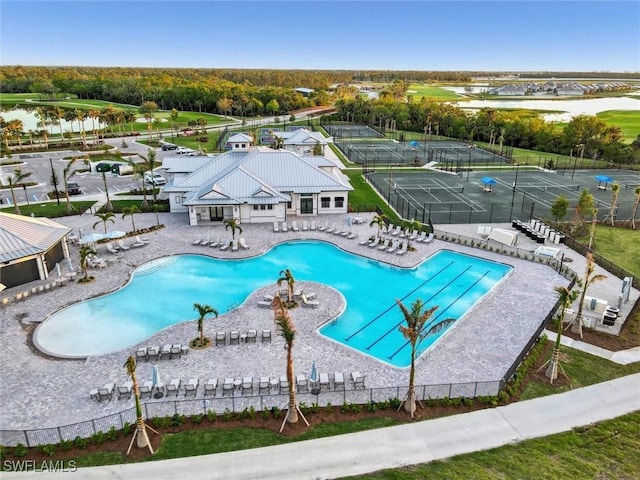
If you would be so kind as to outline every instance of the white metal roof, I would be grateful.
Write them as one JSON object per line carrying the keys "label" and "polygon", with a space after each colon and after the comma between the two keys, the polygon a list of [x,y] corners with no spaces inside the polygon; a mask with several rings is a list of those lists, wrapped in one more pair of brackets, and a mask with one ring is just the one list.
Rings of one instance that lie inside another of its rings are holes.
{"label": "white metal roof", "polygon": [[62,238],[69,233],[71,229],[45,217],[31,217],[6,213],[0,213],[0,263],[46,252]]}

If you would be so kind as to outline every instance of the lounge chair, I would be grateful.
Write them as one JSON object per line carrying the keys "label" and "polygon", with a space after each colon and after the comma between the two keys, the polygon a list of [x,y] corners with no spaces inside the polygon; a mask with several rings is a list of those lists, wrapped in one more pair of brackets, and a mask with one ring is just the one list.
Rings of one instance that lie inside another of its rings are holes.
{"label": "lounge chair", "polygon": [[166,387],[167,395],[168,397],[170,393],[174,393],[177,398],[181,384],[181,380],[179,379],[172,379],[168,385]]}
{"label": "lounge chair", "polygon": [[147,355],[146,357],[147,361],[152,360],[158,360],[160,353],[160,348],[156,346],[151,346],[153,347],[147,347],[146,352],[147,350]]}
{"label": "lounge chair", "polygon": [[239,247],[238,242],[238,240],[234,240],[236,239],[232,240],[232,251],[237,251]]}
{"label": "lounge chair", "polygon": [[289,389],[289,383],[286,375],[283,375],[279,377],[279,390],[281,394],[283,394],[288,393]]}
{"label": "lounge chair", "polygon": [[171,358],[171,349],[172,345],[168,344],[165,344],[160,351],[159,358],[162,359],[167,359]]}
{"label": "lounge chair", "polygon": [[305,307],[318,308],[319,306],[319,302],[314,300],[309,300],[305,294],[303,293],[301,297],[302,297],[302,306]]}
{"label": "lounge chair", "polygon": [[263,308],[271,308],[271,301],[262,300],[264,301],[258,301],[258,307]]}
{"label": "lounge chair", "polygon": [[400,245],[400,248],[395,252],[397,256],[398,255],[402,255],[406,254],[408,246],[408,241],[406,242],[402,241]]}
{"label": "lounge chair", "polygon": [[244,237],[241,237],[239,240],[239,245],[244,249],[248,249],[251,248],[247,245],[245,240]]}
{"label": "lounge chair", "polygon": [[300,374],[296,376],[296,381],[297,391],[299,392],[308,391],[308,381],[305,375],[304,374]]}
{"label": "lounge chair", "polygon": [[209,245],[210,248],[216,248],[220,246],[220,239],[218,238],[219,239],[215,239],[210,242]]}
{"label": "lounge chair", "polygon": [[402,231],[402,230],[401,226],[396,226],[394,230],[391,233],[390,231],[390,235],[395,236],[399,236]]}
{"label": "lounge chair", "polygon": [[292,224],[292,231],[297,232],[299,231],[299,227],[297,225],[297,221],[293,221]]}
{"label": "lounge chair", "polygon": [[216,331],[215,344],[217,346],[224,346],[226,342],[226,334],[227,333],[218,331],[217,333]]}
{"label": "lounge chair", "polygon": [[430,232],[423,241],[423,243],[431,243],[434,239],[435,237],[433,233],[434,232]]}
{"label": "lounge chair", "polygon": [[345,385],[343,373],[341,372],[334,372],[334,389],[345,389]]}
{"label": "lounge chair", "polygon": [[306,298],[306,300],[312,300],[317,298],[317,293],[313,292],[306,292],[302,291],[300,294],[301,297],[304,294]]}
{"label": "lounge chair", "polygon": [[245,395],[246,394],[253,394],[253,378],[251,377],[243,377],[241,387],[241,394]]}
{"label": "lounge chair", "polygon": [[114,254],[118,253],[118,249],[114,248],[112,244],[111,243],[107,243],[106,246],[106,250],[110,253]]}
{"label": "lounge chair", "polygon": [[319,382],[320,390],[329,390],[330,388],[330,384],[329,375],[326,373],[320,373],[319,378]]}
{"label": "lounge chair", "polygon": [[230,345],[237,344],[241,343],[240,342],[240,336],[239,331],[235,330],[231,330],[229,336],[229,341]]}
{"label": "lounge chair", "polygon": [[136,240],[132,245],[132,247],[136,248],[143,247],[147,245],[148,244],[140,241],[138,241]]}
{"label": "lounge chair", "polygon": [[222,243],[221,241],[220,250],[222,250],[223,251],[228,249],[229,247],[229,242],[227,241],[223,241]]}
{"label": "lounge chair", "polygon": [[326,231],[328,224],[325,222],[324,224],[320,224],[317,226],[317,230],[320,231]]}
{"label": "lounge chair", "polygon": [[382,237],[375,237],[372,241],[368,243],[368,247],[371,248],[377,247],[378,245],[381,241],[384,242],[384,238]]}
{"label": "lounge chair", "polygon": [[141,399],[144,395],[148,394],[150,399],[151,397],[153,388],[153,384],[151,380],[148,380],[143,383],[139,388]]}
{"label": "lounge chair", "polygon": [[193,241],[192,245],[199,245],[202,241],[204,239],[199,238],[197,238]]}
{"label": "lounge chair", "polygon": [[216,394],[217,386],[218,384],[218,380],[214,378],[215,379],[208,379],[207,381],[204,385],[204,396],[206,396],[210,395],[215,396]]}
{"label": "lounge chair", "polygon": [[302,222],[302,231],[308,231],[309,227],[308,226],[308,220],[307,222],[306,220]]}
{"label": "lounge chair", "polygon": [[365,376],[363,375],[359,372],[355,371],[351,375],[354,386],[354,389],[360,388],[364,389],[365,387]]}
{"label": "lounge chair", "polygon": [[354,232],[350,232],[347,236],[346,238],[349,239],[354,239],[358,237],[358,234]]}
{"label": "lounge chair", "polygon": [[395,253],[398,248],[399,243],[397,240],[392,243],[392,244],[387,250],[386,249],[387,253]]}
{"label": "lounge chair", "polygon": [[235,386],[234,383],[234,379],[232,378],[225,378],[223,385],[223,396],[229,395],[233,395]]}
{"label": "lounge chair", "polygon": [[202,240],[199,245],[202,246],[208,246],[211,242],[211,238],[209,237],[207,238]]}
{"label": "lounge chair", "polygon": [[273,231],[274,233],[278,233],[280,231],[278,222],[273,222]]}
{"label": "lounge chair", "polygon": [[253,330],[249,330],[246,335],[246,343],[256,343],[257,335],[257,331],[252,329]]}
{"label": "lounge chair", "polygon": [[417,230],[413,230],[410,236],[409,235],[409,240],[416,240],[419,234]]}
{"label": "lounge chair", "polygon": [[333,233],[336,229],[335,225],[333,223],[331,226],[327,226],[327,227],[324,231],[327,233]]}
{"label": "lounge chair", "polygon": [[199,384],[199,380],[196,378],[192,378],[188,380],[188,381],[185,385],[185,393],[184,395],[185,397],[191,394],[195,397],[197,395],[197,391]]}
{"label": "lounge chair", "polygon": [[123,241],[122,240],[118,240],[116,243],[117,247],[123,250],[129,250],[129,247],[125,245]]}
{"label": "lounge chair", "polygon": [[103,399],[107,399],[111,400],[113,396],[113,393],[115,389],[115,384],[113,383],[108,383],[103,386],[103,387],[98,389],[98,392],[97,397],[98,401],[102,401]]}
{"label": "lounge chair", "polygon": [[144,244],[149,244],[149,240],[147,238],[141,237],[137,235],[136,236],[135,238],[137,242],[146,243]]}
{"label": "lounge chair", "polygon": [[360,246],[365,246],[367,245],[372,241],[371,238],[366,238],[358,242]]}
{"label": "lounge chair", "polygon": [[310,223],[310,230],[315,231],[316,229],[316,221],[314,220],[313,219]]}
{"label": "lounge chair", "polygon": [[282,222],[282,232],[288,232],[288,226],[286,221]]}
{"label": "lounge chair", "polygon": [[262,330],[261,338],[261,342],[264,343],[270,343],[271,341],[271,330]]}
{"label": "lounge chair", "polygon": [[118,386],[117,390],[118,392],[118,399],[122,398],[123,396],[127,396],[127,398],[130,398],[132,393],[133,382],[131,381],[127,381],[122,385]]}
{"label": "lounge chair", "polygon": [[260,377],[258,386],[259,390],[258,394],[262,394],[264,393],[269,394],[270,392],[270,382],[269,377],[263,376],[264,377]]}
{"label": "lounge chair", "polygon": [[426,232],[424,231],[423,230],[415,240],[417,242],[424,242],[426,238]]}
{"label": "lounge chair", "polygon": [[180,357],[182,353],[181,345],[171,345],[170,352],[170,358],[172,359],[176,357]]}
{"label": "lounge chair", "polygon": [[147,361],[147,347],[142,347],[144,348],[139,348],[136,352],[136,359],[137,361],[142,360]]}
{"label": "lounge chair", "polygon": [[383,251],[388,249],[392,246],[394,242],[391,240],[388,241],[388,243],[385,239],[378,247],[377,245],[377,249],[380,251]]}

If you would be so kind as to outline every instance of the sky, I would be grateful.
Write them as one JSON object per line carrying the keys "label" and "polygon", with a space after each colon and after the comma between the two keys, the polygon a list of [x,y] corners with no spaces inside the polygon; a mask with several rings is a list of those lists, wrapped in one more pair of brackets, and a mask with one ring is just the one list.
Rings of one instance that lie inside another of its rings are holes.
{"label": "sky", "polygon": [[0,5],[0,65],[178,67],[278,69],[537,71],[593,71],[640,72],[640,1],[483,1],[317,1],[299,0],[288,2],[262,1],[184,1],[156,0],[118,2],[106,0],[57,1],[1,0]]}

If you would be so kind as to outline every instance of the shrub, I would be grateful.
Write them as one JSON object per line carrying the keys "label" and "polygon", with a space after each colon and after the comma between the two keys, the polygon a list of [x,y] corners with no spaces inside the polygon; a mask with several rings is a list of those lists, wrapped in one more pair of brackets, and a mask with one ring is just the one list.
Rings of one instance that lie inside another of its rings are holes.
{"label": "shrub", "polygon": [[438,399],[432,398],[430,397],[426,399],[426,403],[428,407],[435,407],[437,406],[439,402]]}
{"label": "shrub", "polygon": [[47,445],[42,445],[38,448],[42,453],[50,457],[54,455],[56,451],[56,446],[52,444],[45,444]]}
{"label": "shrub", "polygon": [[377,403],[377,405],[380,410],[387,410],[389,407],[389,401],[381,401]]}
{"label": "shrub", "polygon": [[463,397],[462,400],[462,404],[466,406],[471,407],[474,405],[474,400],[473,398],[469,398]]}
{"label": "shrub", "polygon": [[275,418],[279,418],[280,414],[281,414],[281,410],[279,407],[275,406],[271,408],[271,410],[272,416]]}
{"label": "shrub", "polygon": [[76,436],[73,442],[74,446],[77,448],[82,449],[86,448],[87,444],[88,443],[86,439],[79,437],[81,436]]}
{"label": "shrub", "polygon": [[209,409],[206,414],[207,421],[211,422],[215,422],[217,418],[217,414],[216,413],[213,409]]}
{"label": "shrub", "polygon": [[462,403],[462,399],[460,398],[452,398],[454,399],[450,399],[450,404],[451,406],[456,408],[460,407]]}
{"label": "shrub", "polygon": [[311,409],[310,409],[312,413],[318,413],[319,409],[319,407],[318,403],[314,402],[315,403],[312,403]]}
{"label": "shrub", "polygon": [[222,416],[225,421],[229,421],[233,419],[233,413],[229,408],[225,408],[225,409]]}
{"label": "shrub", "polygon": [[399,408],[402,403],[402,401],[396,397],[394,397],[389,399],[389,403],[392,408],[397,409]]}
{"label": "shrub", "polygon": [[299,408],[303,415],[305,415],[308,413],[309,409],[305,402],[300,402],[298,405]]}
{"label": "shrub", "polygon": [[268,409],[264,409],[263,411],[262,409],[261,415],[264,420],[268,420],[271,414],[271,411]]}
{"label": "shrub", "polygon": [[115,427],[116,426],[112,426],[106,434],[107,439],[111,441],[117,440],[119,432]]}
{"label": "shrub", "polygon": [[376,411],[377,410],[377,406],[376,402],[372,401],[370,401],[365,404],[366,411],[372,413]]}
{"label": "shrub", "polygon": [[103,443],[106,439],[105,433],[101,431],[99,431],[90,436],[90,441],[93,443],[97,445]]}
{"label": "shrub", "polygon": [[327,412],[331,413],[332,411],[333,413],[333,406],[331,402],[328,402],[325,408]]}
{"label": "shrub", "polygon": [[341,408],[341,412],[344,414],[345,414],[349,413],[350,409],[350,404],[346,402],[344,402]]}
{"label": "shrub", "polygon": [[23,457],[27,455],[29,451],[28,447],[21,443],[19,443],[14,447],[13,452],[14,456],[20,458],[18,457]]}
{"label": "shrub", "polygon": [[185,420],[184,416],[176,413],[171,418],[170,425],[173,426],[179,426],[183,424]]}
{"label": "shrub", "polygon": [[129,435],[132,431],[132,425],[127,422],[125,422],[122,429],[123,435],[125,436]]}
{"label": "shrub", "polygon": [[355,414],[360,413],[362,406],[356,403],[352,403],[351,406],[351,412]]}
{"label": "shrub", "polygon": [[192,422],[195,424],[200,424],[202,423],[204,419],[204,415],[202,414],[196,414],[191,417]]}
{"label": "shrub", "polygon": [[451,404],[451,400],[449,397],[445,397],[440,400],[440,405],[443,407],[449,407]]}
{"label": "shrub", "polygon": [[250,406],[248,410],[248,415],[250,419],[255,419],[256,415],[256,411],[254,407],[252,406]]}
{"label": "shrub", "polygon": [[72,449],[74,445],[72,440],[66,439],[68,440],[61,440],[59,444],[60,447],[62,451],[68,451]]}

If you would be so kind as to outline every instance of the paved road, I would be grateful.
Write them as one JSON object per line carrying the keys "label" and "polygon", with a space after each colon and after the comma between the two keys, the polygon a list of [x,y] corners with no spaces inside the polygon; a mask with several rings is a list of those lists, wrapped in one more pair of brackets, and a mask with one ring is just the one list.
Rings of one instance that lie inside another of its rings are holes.
{"label": "paved road", "polygon": [[[506,406],[377,430],[269,447],[218,454],[161,461],[80,469],[79,479],[109,479],[132,478],[163,480],[175,480],[177,472],[182,472],[191,479],[289,480],[337,478],[432,461],[567,431],[580,426],[617,417],[640,409],[640,373],[618,379],[564,393],[511,404]],[[3,473],[3,479],[38,479],[54,477],[44,473]]]}

